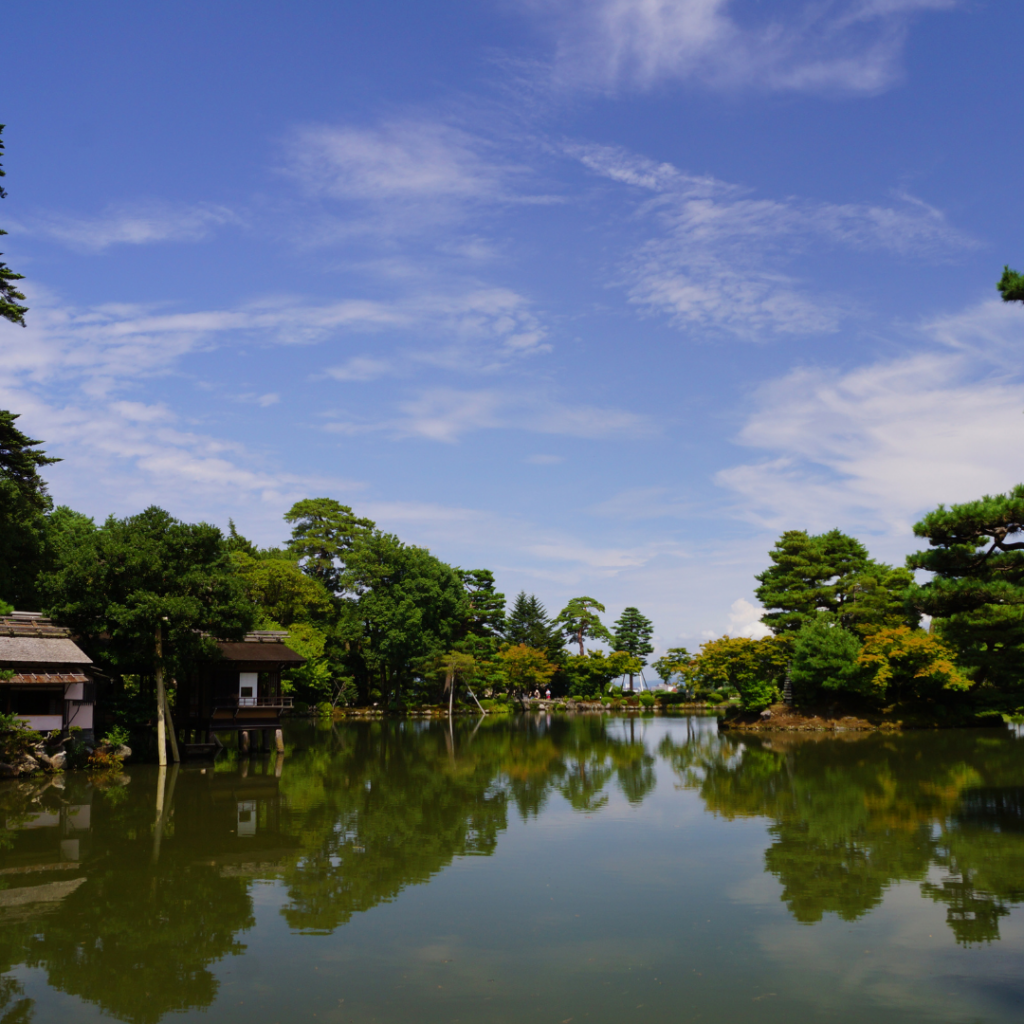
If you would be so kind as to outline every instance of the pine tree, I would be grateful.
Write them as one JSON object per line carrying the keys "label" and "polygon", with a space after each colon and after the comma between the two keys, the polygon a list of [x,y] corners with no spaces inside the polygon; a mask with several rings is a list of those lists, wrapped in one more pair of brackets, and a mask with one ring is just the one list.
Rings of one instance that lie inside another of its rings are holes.
{"label": "pine tree", "polygon": [[555,628],[547,615],[545,607],[535,595],[528,595],[522,590],[516,598],[511,611],[506,618],[504,633],[505,640],[512,645],[524,644],[531,648],[551,654],[561,650],[561,632]]}
{"label": "pine tree", "polygon": [[814,619],[819,611],[828,611],[841,614],[851,594],[852,581],[874,566],[866,549],[859,541],[837,530],[814,536],[793,529],[784,533],[769,554],[773,564],[755,577],[760,585],[755,591],[756,597],[767,610],[761,620],[776,633],[795,632],[806,622]]}
{"label": "pine tree", "polygon": [[[653,634],[653,623],[635,607],[627,607],[616,622],[613,634],[613,645],[615,650],[627,653],[638,660],[642,666],[646,664],[646,655],[652,653],[654,649],[649,640]],[[634,673],[629,672],[630,693],[634,688]]]}
{"label": "pine tree", "polygon": [[[25,300],[25,295],[16,289],[13,282],[24,279],[24,275],[16,273],[0,260],[0,317],[16,324],[26,326],[24,316],[29,308],[19,304],[18,300]],[[0,198],[6,198],[7,192],[0,186]],[[0,155],[4,149],[4,143],[0,138]],[[0,178],[7,175],[0,166]],[[7,234],[6,230],[0,229],[0,236]],[[0,135],[6,125],[0,124]]]}

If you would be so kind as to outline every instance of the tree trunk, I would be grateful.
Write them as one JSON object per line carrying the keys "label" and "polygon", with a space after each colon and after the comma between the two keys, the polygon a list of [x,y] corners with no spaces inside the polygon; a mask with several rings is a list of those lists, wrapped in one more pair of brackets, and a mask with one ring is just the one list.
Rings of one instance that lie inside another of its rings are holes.
{"label": "tree trunk", "polygon": [[162,651],[162,623],[158,622],[155,633],[155,679],[157,706],[157,733],[158,763],[162,768],[167,766],[167,744],[165,715],[166,711],[166,700]]}
{"label": "tree trunk", "polygon": [[446,680],[449,692],[449,719],[450,721],[453,714],[454,684],[454,673],[450,671],[448,672]]}

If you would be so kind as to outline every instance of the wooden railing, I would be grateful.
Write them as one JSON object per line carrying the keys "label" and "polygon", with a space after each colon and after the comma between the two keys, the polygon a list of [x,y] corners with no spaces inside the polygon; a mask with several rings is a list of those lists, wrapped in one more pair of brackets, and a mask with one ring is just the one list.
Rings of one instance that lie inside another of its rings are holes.
{"label": "wooden railing", "polygon": [[241,697],[235,696],[214,698],[213,703],[215,709],[275,708],[291,708],[293,704],[293,697],[281,695],[270,697]]}

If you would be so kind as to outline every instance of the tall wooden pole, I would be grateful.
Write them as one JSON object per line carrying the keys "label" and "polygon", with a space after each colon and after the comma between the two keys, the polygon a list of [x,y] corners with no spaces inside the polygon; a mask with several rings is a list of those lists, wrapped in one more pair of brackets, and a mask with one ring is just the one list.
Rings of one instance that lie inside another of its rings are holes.
{"label": "tall wooden pole", "polygon": [[166,696],[164,684],[164,673],[162,653],[162,623],[158,621],[155,633],[155,653],[156,657],[155,672],[155,677],[157,704],[157,730],[158,764],[162,767],[166,767],[167,763],[166,712]]}
{"label": "tall wooden pole", "polygon": [[168,699],[165,690],[165,707],[166,723],[169,731],[168,733],[170,741],[172,758],[175,764],[180,763],[181,759],[177,740],[176,729]]}

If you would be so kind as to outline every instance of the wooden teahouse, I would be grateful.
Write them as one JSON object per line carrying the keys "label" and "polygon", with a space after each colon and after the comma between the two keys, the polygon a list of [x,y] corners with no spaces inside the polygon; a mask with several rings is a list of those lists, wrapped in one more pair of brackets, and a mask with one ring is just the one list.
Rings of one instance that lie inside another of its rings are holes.
{"label": "wooden teahouse", "polygon": [[288,633],[281,631],[253,631],[241,641],[217,641],[219,658],[204,665],[190,679],[179,679],[175,713],[177,727],[184,728],[186,744],[192,736],[194,744],[209,744],[212,732],[231,731],[239,733],[239,743],[247,748],[249,737],[255,731],[265,750],[269,748],[272,734],[281,728],[281,714],[292,706],[292,698],[281,693],[281,675],[284,670],[302,665],[306,660],[283,642]]}
{"label": "wooden teahouse", "polygon": [[95,699],[95,684],[90,677],[91,659],[73,641],[68,630],[55,625],[40,613],[15,611],[0,617],[0,674],[12,673],[9,678],[0,679],[0,711],[17,714],[29,728],[45,734],[57,730],[64,732],[77,725],[87,741],[93,740],[93,715]]}

